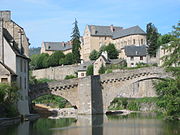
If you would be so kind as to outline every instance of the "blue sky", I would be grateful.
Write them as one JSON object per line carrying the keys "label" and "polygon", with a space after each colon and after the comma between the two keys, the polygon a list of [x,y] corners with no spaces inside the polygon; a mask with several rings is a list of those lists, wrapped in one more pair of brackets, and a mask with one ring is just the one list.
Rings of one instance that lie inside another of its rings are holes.
{"label": "blue sky", "polygon": [[29,37],[31,45],[30,47],[40,47],[43,40],[44,41],[65,41],[70,40],[74,19],[77,18],[80,31],[82,36],[84,29],[87,24],[104,25],[112,25],[121,26],[127,28],[133,26],[138,25],[144,30],[146,30],[146,23],[152,22],[157,27],[159,32],[163,34],[170,32],[172,29],[172,25],[175,25],[180,19],[180,0],[0,0],[0,10],[12,10],[12,19],[24,28],[27,36]]}

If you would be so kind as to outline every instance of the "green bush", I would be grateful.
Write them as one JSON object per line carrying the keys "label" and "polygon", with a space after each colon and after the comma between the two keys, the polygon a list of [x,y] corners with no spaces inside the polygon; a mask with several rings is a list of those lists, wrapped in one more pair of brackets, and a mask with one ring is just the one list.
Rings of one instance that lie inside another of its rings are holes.
{"label": "green bush", "polygon": [[64,79],[66,80],[69,79],[77,78],[77,76],[73,75],[66,75]]}
{"label": "green bush", "polygon": [[95,60],[98,59],[99,55],[98,51],[94,50],[90,53],[89,59],[91,60]]}
{"label": "green bush", "polygon": [[93,70],[93,65],[89,65],[87,69],[86,74],[87,76],[92,75],[93,75],[94,69]]}
{"label": "green bush", "polygon": [[100,73],[98,74],[104,74],[106,69],[105,68],[103,65],[104,64],[102,64],[98,72]]}

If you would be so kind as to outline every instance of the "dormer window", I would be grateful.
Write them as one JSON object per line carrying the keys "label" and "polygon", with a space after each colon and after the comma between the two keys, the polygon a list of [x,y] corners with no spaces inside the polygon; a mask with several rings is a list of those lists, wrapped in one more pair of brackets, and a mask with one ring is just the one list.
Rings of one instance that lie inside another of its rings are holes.
{"label": "dormer window", "polygon": [[48,46],[48,50],[49,49],[52,47]]}
{"label": "dormer window", "polygon": [[115,30],[115,28],[113,28],[113,33]]}
{"label": "dormer window", "polygon": [[95,33],[96,34],[99,32],[96,30]]}

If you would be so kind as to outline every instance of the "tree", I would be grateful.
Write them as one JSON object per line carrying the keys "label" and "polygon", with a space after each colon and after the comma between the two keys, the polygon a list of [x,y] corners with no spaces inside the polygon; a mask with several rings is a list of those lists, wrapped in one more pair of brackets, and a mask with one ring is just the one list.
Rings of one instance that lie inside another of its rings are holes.
{"label": "tree", "polygon": [[[173,26],[173,30],[174,29],[171,33],[174,37],[172,41],[173,42],[169,42],[171,43],[165,45],[164,48],[166,50],[170,52],[170,54],[165,56],[162,58],[164,62],[163,66],[167,68],[171,67],[170,68],[173,69],[171,68],[173,66],[177,69],[179,69],[180,61],[180,22],[176,25],[178,26]],[[180,72],[179,70],[178,72]]]}
{"label": "tree", "polygon": [[36,64],[35,68],[38,69],[44,68],[43,61],[49,57],[50,56],[46,53],[43,53],[37,56]]}
{"label": "tree", "polygon": [[155,84],[156,91],[158,96],[159,96],[159,100],[157,104],[162,110],[163,114],[167,117],[166,118],[171,120],[178,119],[180,116],[180,75],[180,66],[179,68],[180,62],[180,23],[178,23],[177,26],[173,26],[173,30],[174,29],[171,34],[175,37],[170,43],[165,46],[166,51],[170,51],[170,54],[163,57],[164,63],[164,65],[163,66],[170,71],[174,73],[174,79],[167,79],[163,81],[161,81]]}
{"label": "tree", "polygon": [[148,48],[148,52],[150,55],[151,56],[155,56],[156,55],[156,51],[158,47],[158,45],[157,41],[159,36],[157,28],[151,23],[148,23],[146,27],[147,37],[147,44],[149,47]]}
{"label": "tree", "polygon": [[93,70],[93,65],[89,65],[87,69],[86,74],[87,76],[92,75],[93,75],[94,69]]}
{"label": "tree", "polygon": [[99,50],[99,57],[103,51],[107,51],[108,55],[109,58],[112,59],[117,59],[119,54],[114,44],[110,43],[106,46],[105,45],[101,46],[101,48]]}
{"label": "tree", "polygon": [[159,46],[164,44],[169,43],[169,42],[174,40],[174,36],[171,34],[164,34],[166,35],[159,36],[158,40],[158,44]]}
{"label": "tree", "polygon": [[104,74],[105,72],[105,68],[103,64],[102,64],[98,72],[100,73],[98,74]]}
{"label": "tree", "polygon": [[49,66],[58,66],[59,64],[59,60],[65,57],[64,53],[61,51],[56,51],[49,57],[48,64],[49,62]]}
{"label": "tree", "polygon": [[72,34],[72,37],[71,35],[72,39],[72,51],[75,61],[75,63],[79,63],[80,61],[80,47],[81,49],[80,43],[81,45],[80,38],[80,34],[78,26],[78,23],[76,19],[75,20],[74,24],[73,22],[74,26]]}
{"label": "tree", "polygon": [[62,60],[64,62],[61,62],[65,64],[63,65],[70,65],[75,63],[75,61],[73,53],[70,53],[66,54],[65,58]]}
{"label": "tree", "polygon": [[97,59],[99,55],[98,51],[94,50],[90,53],[89,59],[92,60],[96,60]]}
{"label": "tree", "polygon": [[119,54],[118,53],[117,49],[116,49],[114,44],[110,43],[109,43],[107,47],[106,45],[106,50],[108,54],[108,57],[111,59],[117,59]]}

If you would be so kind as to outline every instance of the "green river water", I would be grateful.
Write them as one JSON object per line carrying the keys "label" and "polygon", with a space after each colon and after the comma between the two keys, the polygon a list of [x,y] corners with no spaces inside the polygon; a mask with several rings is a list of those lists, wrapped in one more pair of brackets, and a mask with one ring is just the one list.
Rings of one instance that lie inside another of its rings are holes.
{"label": "green river water", "polygon": [[0,128],[0,135],[180,135],[180,122],[169,122],[162,120],[163,119],[155,114],[139,113],[137,114],[132,114],[124,116],[120,115],[108,115],[110,116],[102,115],[81,115],[76,118],[59,118],[57,119],[41,118],[37,120],[29,122],[29,121],[24,122],[16,125]]}

